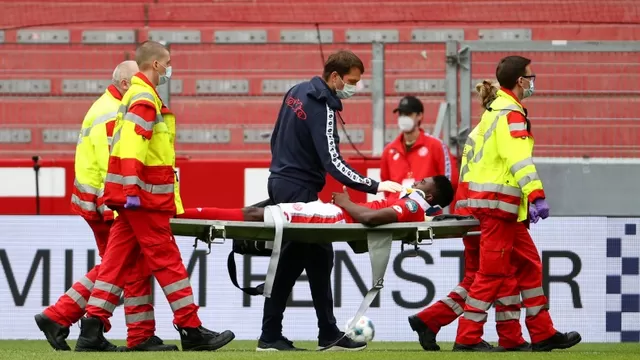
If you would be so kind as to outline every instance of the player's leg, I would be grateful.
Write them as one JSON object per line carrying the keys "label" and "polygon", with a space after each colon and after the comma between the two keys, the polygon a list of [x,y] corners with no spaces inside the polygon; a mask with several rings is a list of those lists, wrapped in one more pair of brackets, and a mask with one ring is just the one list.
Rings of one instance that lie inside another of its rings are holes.
{"label": "player's leg", "polygon": [[130,267],[134,265],[136,258],[135,250],[137,245],[137,241],[128,221],[123,214],[119,214],[111,227],[107,245],[97,277],[86,308],[86,317],[81,320],[81,330],[75,350],[80,351],[115,351],[116,347],[109,343],[104,337],[104,332],[108,332],[111,328],[110,319],[119,301],[125,282],[125,277]]}
{"label": "player's leg", "polygon": [[194,301],[193,292],[186,269],[182,261],[181,255],[170,227],[170,220],[173,214],[166,212],[149,211],[141,209],[133,210],[123,210],[118,211],[126,216],[135,233],[144,258],[149,268],[162,288],[174,314],[174,325],[180,334],[183,351],[205,351],[218,349],[232,341],[235,336],[231,331],[225,331],[221,333],[214,332],[203,327],[197,313],[198,307]]}
{"label": "player's leg", "polygon": [[135,250],[138,254],[135,264],[129,271],[124,288],[124,306],[125,320],[127,328],[127,346],[118,349],[121,351],[178,351],[178,346],[171,344],[164,344],[162,340],[155,335],[155,316],[151,293],[151,283],[153,279],[149,268],[138,245]]}
{"label": "player's leg", "polygon": [[[229,209],[213,207],[205,207],[203,208],[188,208],[184,209],[184,213],[176,216],[178,218],[211,220],[230,221],[253,221],[247,219],[245,213],[245,209],[235,208]],[[261,217],[259,221],[263,221]]]}
{"label": "player's leg", "polygon": [[525,323],[530,334],[533,351],[547,351],[572,347],[581,341],[581,335],[576,332],[560,333],[555,329],[548,310],[548,301],[543,291],[542,282],[542,264],[536,247],[525,224],[521,224],[517,229],[514,247],[514,263],[517,267],[516,277],[522,298],[523,305],[526,309]]}
{"label": "player's leg", "polygon": [[[39,328],[45,335],[50,345],[56,350],[61,350],[66,351],[71,350],[65,340],[69,334],[69,327],[78,321],[84,315],[86,305],[98,274],[100,265],[96,265],[86,274],[72,285],[58,300],[55,304],[48,307],[42,313],[35,315],[35,320]],[[101,220],[86,220],[94,234],[100,258],[105,250],[110,230],[111,222],[108,223]]]}
{"label": "player's leg", "polygon": [[454,351],[484,351],[491,350],[490,346],[482,340],[484,325],[487,319],[487,311],[496,299],[503,286],[505,280],[512,276],[511,265],[511,251],[514,239],[514,223],[480,214],[476,216],[480,222],[481,233],[480,246],[480,258],[479,269],[470,288],[465,303],[463,316],[459,320],[458,329]]}
{"label": "player's leg", "polygon": [[418,333],[420,343],[424,350],[429,351],[437,351],[441,349],[436,342],[436,336],[440,329],[456,320],[462,314],[468,291],[472,284],[479,266],[479,248],[480,236],[466,236],[462,238],[464,245],[464,275],[462,281],[444,298],[438,301],[417,314],[409,317],[409,323],[412,329]]}

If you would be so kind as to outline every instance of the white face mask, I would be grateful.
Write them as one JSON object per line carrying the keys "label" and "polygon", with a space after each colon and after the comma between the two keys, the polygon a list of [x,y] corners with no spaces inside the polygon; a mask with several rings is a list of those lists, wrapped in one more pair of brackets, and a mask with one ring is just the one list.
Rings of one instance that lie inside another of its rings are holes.
{"label": "white face mask", "polygon": [[336,92],[337,96],[341,99],[347,99],[351,97],[356,93],[357,87],[356,85],[347,84],[341,79],[339,79],[343,82],[344,86],[342,90],[336,88]]}
{"label": "white face mask", "polygon": [[398,119],[398,125],[399,129],[403,132],[410,132],[415,129],[415,124],[413,119],[411,117],[407,116],[399,116]]}
{"label": "white face mask", "polygon": [[523,95],[523,99],[527,98],[533,95],[534,93],[534,80],[532,79],[526,79],[530,82],[530,86],[528,89],[524,89]]}
{"label": "white face mask", "polygon": [[[168,82],[168,81],[171,77],[172,71],[172,67],[170,66],[166,67],[165,68],[165,73],[164,75],[160,74],[159,77],[159,84],[157,85],[162,85]],[[161,63],[160,66],[164,67]]]}

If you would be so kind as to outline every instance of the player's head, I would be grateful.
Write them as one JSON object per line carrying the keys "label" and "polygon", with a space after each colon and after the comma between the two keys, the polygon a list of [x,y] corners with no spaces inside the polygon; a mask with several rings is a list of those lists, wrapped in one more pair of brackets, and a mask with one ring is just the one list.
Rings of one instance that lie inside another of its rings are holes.
{"label": "player's head", "polygon": [[129,88],[131,83],[131,79],[139,70],[138,66],[136,62],[132,60],[128,60],[120,63],[115,69],[112,75],[112,84],[118,89],[121,94],[124,94]]}
{"label": "player's head", "polygon": [[398,114],[398,125],[400,130],[405,133],[411,133],[419,126],[423,118],[424,109],[423,104],[416,96],[406,96],[401,99],[397,108],[393,112]]}
{"label": "player's head", "polygon": [[453,187],[449,179],[443,175],[439,175],[437,176],[425,178],[420,181],[414,183],[412,187],[425,193],[425,199],[431,206],[438,205],[442,208],[446,207],[453,201],[454,195]]}
{"label": "player's head", "polygon": [[496,69],[496,77],[501,86],[512,91],[520,100],[533,95],[535,76],[532,72],[530,64],[531,64],[531,60],[520,56],[508,56],[501,60]]}
{"label": "player's head", "polygon": [[153,41],[144,41],[136,50],[136,62],[141,72],[143,72],[154,85],[161,85],[167,81],[171,76],[171,63],[170,52],[160,43]]}
{"label": "player's head", "polygon": [[329,87],[336,92],[338,97],[345,99],[350,97],[356,93],[356,86],[365,70],[362,60],[352,52],[348,50],[340,50],[335,53],[331,54],[324,65],[323,78]]}
{"label": "player's head", "polygon": [[484,80],[483,82],[476,85],[476,91],[479,98],[482,104],[483,108],[487,108],[491,102],[495,100],[497,96],[497,92],[501,85],[497,82],[489,80]]}

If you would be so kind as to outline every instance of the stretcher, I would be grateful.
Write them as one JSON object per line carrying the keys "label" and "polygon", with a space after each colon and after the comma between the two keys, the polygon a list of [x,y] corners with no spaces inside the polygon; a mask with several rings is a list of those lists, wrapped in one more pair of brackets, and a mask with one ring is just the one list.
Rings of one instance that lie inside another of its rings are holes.
{"label": "stretcher", "polygon": [[265,207],[264,222],[245,222],[184,219],[171,219],[171,227],[174,235],[196,237],[196,247],[198,241],[205,242],[210,248],[211,244],[222,243],[227,239],[239,238],[270,242],[272,251],[263,292],[264,297],[270,297],[276,270],[279,260],[282,241],[293,241],[317,243],[347,241],[355,250],[359,248],[369,253],[372,273],[373,285],[366,295],[350,325],[354,324],[368,309],[378,293],[383,287],[384,277],[390,258],[392,241],[401,241],[402,251],[407,244],[414,255],[417,255],[418,245],[431,245],[435,239],[460,238],[466,235],[479,235],[479,232],[471,230],[480,224],[474,217],[464,217],[452,215],[442,215],[431,218],[427,218],[425,222],[397,223],[373,227],[369,227],[359,224],[326,224],[288,223],[278,205]]}

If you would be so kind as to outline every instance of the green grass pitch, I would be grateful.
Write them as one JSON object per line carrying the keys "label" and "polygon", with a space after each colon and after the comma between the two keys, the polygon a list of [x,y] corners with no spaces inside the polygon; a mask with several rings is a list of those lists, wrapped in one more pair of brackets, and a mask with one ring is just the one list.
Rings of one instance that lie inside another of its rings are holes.
{"label": "green grass pitch", "polygon": [[[89,353],[55,352],[51,349],[46,341],[30,341],[15,340],[11,341],[0,341],[0,360],[23,360],[90,359],[107,360],[116,359],[139,360],[147,359],[152,360],[176,359],[195,360],[277,359],[294,359],[299,360],[326,359],[373,360],[381,359],[388,360],[436,359],[441,360],[496,360],[494,358],[543,360],[547,359],[568,360],[595,360],[599,359],[614,360],[640,360],[640,343],[582,344],[568,350],[557,350],[550,353],[455,353],[450,351],[452,343],[440,343],[443,350],[437,353],[424,352],[416,342],[379,342],[373,341],[365,351],[357,352],[318,352],[314,351],[290,353],[277,352],[269,353],[259,353],[255,352],[256,341],[235,341],[213,354],[205,352],[135,353]],[[304,342],[296,341],[296,346],[308,349],[315,349],[316,342]],[[73,348],[76,344],[71,340],[69,344]],[[122,341],[113,341],[118,345],[123,345]]]}

